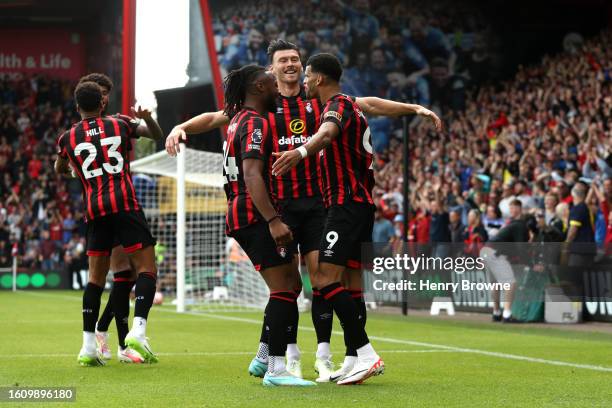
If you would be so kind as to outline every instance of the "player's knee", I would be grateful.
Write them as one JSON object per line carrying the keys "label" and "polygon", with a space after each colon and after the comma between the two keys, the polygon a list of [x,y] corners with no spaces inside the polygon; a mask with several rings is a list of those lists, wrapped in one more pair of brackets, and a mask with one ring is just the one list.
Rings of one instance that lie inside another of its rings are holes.
{"label": "player's knee", "polygon": [[116,261],[111,258],[111,262],[110,269],[111,271],[116,272],[127,271],[132,269],[129,259],[121,259],[117,261]]}
{"label": "player's knee", "polygon": [[88,279],[88,282],[96,285],[100,287],[104,287],[106,283],[106,274],[105,274],[98,272],[94,272],[90,271]]}
{"label": "player's knee", "polygon": [[138,275],[142,273],[149,273],[154,275],[157,276],[157,268],[155,264],[151,264],[145,263],[146,264],[139,265],[139,266],[136,270],[136,275]]}

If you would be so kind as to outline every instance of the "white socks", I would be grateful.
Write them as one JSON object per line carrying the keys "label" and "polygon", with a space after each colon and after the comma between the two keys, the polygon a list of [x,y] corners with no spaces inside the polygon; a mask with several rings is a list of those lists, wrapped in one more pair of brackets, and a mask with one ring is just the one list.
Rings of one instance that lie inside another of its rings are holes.
{"label": "white socks", "polygon": [[86,353],[91,354],[95,353],[96,351],[96,341],[95,334],[96,333],[83,331],[83,348]]}
{"label": "white socks", "polygon": [[287,359],[288,361],[299,360],[301,355],[300,351],[297,345],[298,344],[292,343],[294,344],[287,344],[287,349],[286,353]]}
{"label": "white socks", "polygon": [[365,359],[377,357],[377,354],[370,343],[369,343],[361,347],[356,350],[357,352],[358,358],[362,359],[365,358]]}
{"label": "white socks", "polygon": [[268,372],[272,375],[283,373],[285,370],[286,372],[285,356],[269,356],[268,359]]}
{"label": "white socks", "polygon": [[135,336],[140,337],[145,337],[146,329],[146,323],[147,323],[146,319],[145,319],[141,317],[134,317],[131,331]]}
{"label": "white socks", "polygon": [[510,310],[504,309],[502,315],[504,319],[510,318],[512,314],[512,311]]}
{"label": "white socks", "polygon": [[345,370],[353,367],[357,360],[357,357],[353,356],[345,356],[345,358],[343,362],[341,370]]}
{"label": "white socks", "polygon": [[325,360],[329,360],[331,357],[330,347],[330,343],[324,342],[320,343],[318,343],[316,355],[317,360],[318,359]]}
{"label": "white socks", "polygon": [[268,357],[269,347],[267,343],[260,342],[258,350],[256,355],[256,359],[265,364],[269,363],[268,362]]}

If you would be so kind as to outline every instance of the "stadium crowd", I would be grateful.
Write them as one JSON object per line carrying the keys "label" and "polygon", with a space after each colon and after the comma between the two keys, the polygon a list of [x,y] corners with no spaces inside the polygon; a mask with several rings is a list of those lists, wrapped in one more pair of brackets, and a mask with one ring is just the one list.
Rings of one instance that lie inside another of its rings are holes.
{"label": "stadium crowd", "polygon": [[[521,200],[523,212],[544,216],[547,224],[559,229],[561,241],[568,229],[573,187],[581,183],[586,194],[586,202],[594,219],[591,238],[600,245],[612,243],[612,226],[610,208],[612,201],[612,52],[609,46],[612,41],[612,32],[606,31],[584,43],[582,49],[543,58],[541,64],[530,67],[519,67],[514,78],[494,86],[483,86],[471,97],[466,98],[464,109],[445,108],[444,121],[448,127],[445,133],[435,134],[426,122],[413,122],[410,132],[410,207],[409,240],[416,242],[447,242],[467,239],[467,229],[479,220],[468,220],[469,211],[476,209],[489,238],[493,237],[510,217],[509,204],[515,199]],[[378,166],[376,196],[384,217],[402,227],[402,152],[397,139],[391,141],[389,148],[377,156]],[[464,234],[450,234],[458,226],[463,226]],[[381,221],[382,225],[388,230],[390,223]]]}
{"label": "stadium crowd", "polygon": [[[220,45],[220,61],[225,71],[247,63],[267,64],[266,43],[279,36],[299,44],[303,58],[322,50],[339,54],[346,66],[342,89],[356,96],[371,95],[426,105],[442,113],[447,131],[435,134],[430,124],[414,119],[410,124],[410,174],[409,239],[416,242],[465,240],[480,223],[490,238],[508,221],[510,201],[518,197],[527,213],[542,210],[547,222],[566,232],[572,198],[569,191],[580,180],[588,187],[587,202],[596,220],[592,238],[599,243],[612,242],[612,223],[609,209],[612,202],[612,91],[611,86],[612,34],[609,30],[585,42],[581,50],[544,57],[539,65],[518,68],[515,78],[502,82],[496,79],[494,44],[482,39],[494,38],[477,12],[454,5],[450,14],[442,2],[426,9],[420,2],[354,0],[350,5],[337,0],[323,6],[317,2],[289,3],[273,0],[264,3],[249,1],[215,14],[214,29]],[[57,135],[78,119],[71,94],[74,83],[37,76],[32,78],[0,77],[0,267],[10,264],[12,243],[18,243],[22,266],[46,269],[76,268],[83,258],[84,227],[79,182],[59,179],[52,170]],[[372,118],[370,123],[376,156],[376,200],[379,208],[374,234],[374,241],[398,242],[404,218],[401,121]]]}
{"label": "stadium crowd", "polygon": [[0,185],[0,267],[9,266],[12,261],[11,250],[16,243],[20,256],[20,267],[56,270],[83,262],[85,229],[83,220],[81,191],[77,181],[65,181],[56,176],[53,169],[57,137],[62,130],[68,128],[77,118],[72,96],[73,86],[72,82],[37,76],[28,78],[17,76],[5,76],[0,79]]}

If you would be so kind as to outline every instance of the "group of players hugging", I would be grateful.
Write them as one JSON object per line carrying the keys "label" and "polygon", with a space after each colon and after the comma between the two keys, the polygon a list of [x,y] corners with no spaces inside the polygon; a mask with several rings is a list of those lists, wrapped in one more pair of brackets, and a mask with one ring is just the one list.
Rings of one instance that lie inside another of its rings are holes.
{"label": "group of players hugging", "polygon": [[[415,114],[430,118],[439,131],[442,125],[439,118],[425,107],[372,97],[353,97],[340,93],[342,65],[334,55],[322,53],[309,58],[304,73],[297,45],[278,39],[268,47],[269,67],[248,65],[230,72],[225,79],[224,110],[204,113],[176,126],[166,139],[166,151],[174,157],[189,134],[197,134],[228,125],[223,151],[223,174],[227,199],[226,234],[238,242],[269,288],[269,299],[264,313],[259,348],[248,369],[251,376],[262,377],[264,386],[313,386],[315,382],[303,380],[297,338],[299,313],[297,299],[302,289],[298,252],[306,264],[313,289],[312,318],[318,343],[315,363],[316,381],[355,385],[384,372],[384,363],[370,343],[365,329],[366,309],[362,291],[361,244],[371,241],[375,207],[371,196],[374,183],[372,145],[367,119],[364,114],[392,116]],[[156,287],[155,242],[134,191],[129,168],[131,137],[162,138],[161,130],[148,110],[133,110],[133,117],[103,114],[113,85],[104,74],[91,74],[81,79],[74,93],[81,121],[59,137],[56,171],[80,177],[87,213],[87,250],[89,257],[89,281],[83,295],[83,344],[78,359],[80,365],[101,366],[110,356],[107,332],[111,319],[115,318],[119,340],[118,360],[133,363],[154,363],[158,361],[146,339],[146,326]],[[334,313],[338,316],[344,331],[346,354],[342,365],[336,370],[331,360],[330,343]],[[106,308],[98,321],[102,293],[108,270],[114,270],[114,283]],[[128,329],[129,297],[133,287],[136,294],[132,330]]]}

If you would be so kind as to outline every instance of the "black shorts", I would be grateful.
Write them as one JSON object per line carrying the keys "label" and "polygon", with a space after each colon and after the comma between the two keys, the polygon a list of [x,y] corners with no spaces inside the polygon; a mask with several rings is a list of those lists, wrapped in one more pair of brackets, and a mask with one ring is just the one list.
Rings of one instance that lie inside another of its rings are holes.
{"label": "black shorts", "polygon": [[156,244],[156,240],[151,233],[146,218],[142,210],[136,211],[120,212],[93,219],[87,222],[87,256],[110,256],[112,248],[118,245],[122,245],[126,253],[131,253],[140,249]]}
{"label": "black shorts", "polygon": [[294,238],[294,242],[298,245],[300,254],[304,255],[319,248],[323,231],[325,225],[326,211],[321,197],[311,197],[279,201],[278,204],[282,217],[283,222],[290,227]]}
{"label": "black shorts", "polygon": [[238,242],[249,258],[257,271],[262,271],[268,268],[282,265],[292,263],[295,251],[293,245],[288,247],[277,247],[277,246],[270,233],[268,225],[264,222],[259,222],[232,232],[231,236]]}
{"label": "black shorts", "polygon": [[325,262],[354,269],[360,269],[362,265],[361,253],[363,244],[371,243],[374,220],[374,208],[371,204],[351,201],[343,205],[334,205],[328,209],[324,231],[320,241],[319,252],[319,262]]}

